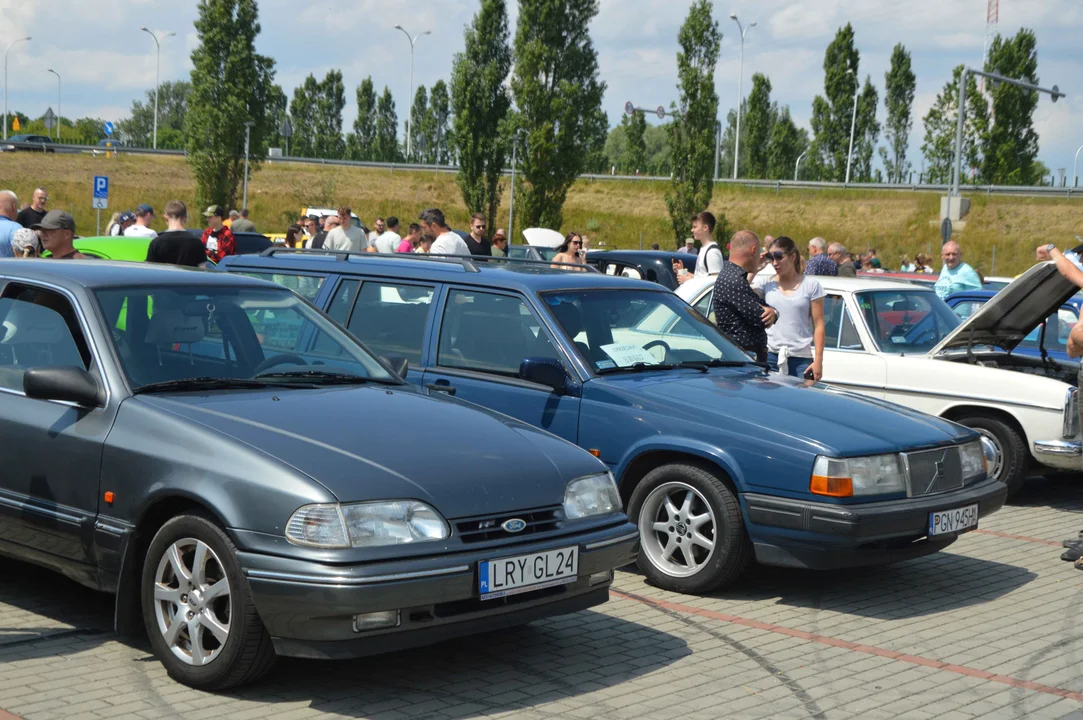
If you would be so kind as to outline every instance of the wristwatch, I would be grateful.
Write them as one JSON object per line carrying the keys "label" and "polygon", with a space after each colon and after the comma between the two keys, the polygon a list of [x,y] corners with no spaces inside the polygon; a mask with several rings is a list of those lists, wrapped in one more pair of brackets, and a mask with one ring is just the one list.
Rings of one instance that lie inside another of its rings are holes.
{"label": "wristwatch", "polygon": [[1047,252],[1051,252],[1052,250],[1056,249],[1056,245],[1053,243],[1049,243],[1046,247]]}

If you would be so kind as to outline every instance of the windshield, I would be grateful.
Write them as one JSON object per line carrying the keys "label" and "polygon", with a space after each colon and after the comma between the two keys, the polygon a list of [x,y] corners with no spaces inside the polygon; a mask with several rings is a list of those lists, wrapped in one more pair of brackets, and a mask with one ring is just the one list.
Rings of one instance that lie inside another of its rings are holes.
{"label": "windshield", "polygon": [[216,286],[168,286],[107,288],[95,293],[109,327],[122,366],[134,390],[162,383],[196,380],[206,382],[214,380],[261,381],[293,376],[305,384],[333,380],[397,382],[361,345],[287,289],[220,285]]}
{"label": "windshield", "polygon": [[685,363],[706,363],[714,361],[741,363],[751,362],[749,356],[720,334],[714,326],[673,293],[638,290],[590,290],[582,291],[547,293],[542,297],[557,322],[571,339],[581,355],[595,371],[608,371]]}
{"label": "windshield", "polygon": [[550,261],[558,254],[555,248],[536,246],[508,245],[507,256],[514,259],[532,259],[530,250],[532,249],[543,260]]}
{"label": "windshield", "polygon": [[902,354],[925,353],[937,345],[961,323],[959,317],[933,292],[902,289],[856,293],[856,299],[871,336],[881,352]]}

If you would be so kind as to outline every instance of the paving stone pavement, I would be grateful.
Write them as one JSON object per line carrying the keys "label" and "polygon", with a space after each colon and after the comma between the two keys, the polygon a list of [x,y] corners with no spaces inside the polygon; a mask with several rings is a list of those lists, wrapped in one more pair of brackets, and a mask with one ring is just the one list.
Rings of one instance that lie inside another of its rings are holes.
{"label": "paving stone pavement", "polygon": [[1058,558],[1060,541],[1083,529],[1083,490],[1076,480],[1035,481],[1009,506],[938,555],[885,568],[823,574],[756,568],[736,588],[705,597],[683,596],[652,588],[635,572],[619,571],[610,602],[595,609],[510,630],[381,657],[345,662],[280,660],[270,676],[257,686],[217,695],[194,691],[170,681],[143,642],[122,641],[111,632],[111,599],[32,565],[0,560],[0,720],[223,717],[232,720],[326,718],[480,718],[625,720],[666,717],[694,720],[725,718],[936,718],[947,720],[981,717],[1014,719],[1083,718],[1083,573]]}

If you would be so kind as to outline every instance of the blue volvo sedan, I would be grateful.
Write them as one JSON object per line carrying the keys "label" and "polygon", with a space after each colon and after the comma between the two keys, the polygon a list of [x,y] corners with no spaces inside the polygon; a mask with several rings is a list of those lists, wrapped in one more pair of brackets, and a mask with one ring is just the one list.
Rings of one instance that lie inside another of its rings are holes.
{"label": "blue volvo sedan", "polygon": [[734,582],[754,559],[769,565],[821,569],[880,564],[914,558],[943,549],[1005,503],[1006,485],[989,478],[980,436],[965,427],[886,403],[770,375],[673,293],[656,284],[601,274],[590,268],[572,272],[539,262],[271,249],[262,255],[227,258],[222,269],[273,280],[295,289],[378,354],[399,359],[407,379],[433,393],[451,394],[529,423],[575,443],[605,462],[617,479],[626,511],[641,533],[640,569],[658,586],[681,592],[706,592]]}

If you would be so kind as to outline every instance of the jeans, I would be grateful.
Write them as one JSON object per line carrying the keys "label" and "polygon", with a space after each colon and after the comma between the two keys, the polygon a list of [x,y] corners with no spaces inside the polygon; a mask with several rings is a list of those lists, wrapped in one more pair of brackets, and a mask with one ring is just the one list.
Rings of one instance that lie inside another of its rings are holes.
{"label": "jeans", "polygon": [[[794,357],[790,356],[787,360],[787,370],[783,373],[800,379],[804,379],[804,373],[811,365],[813,361],[812,358]],[[768,363],[772,371],[779,372],[778,357],[777,353],[768,353]]]}

